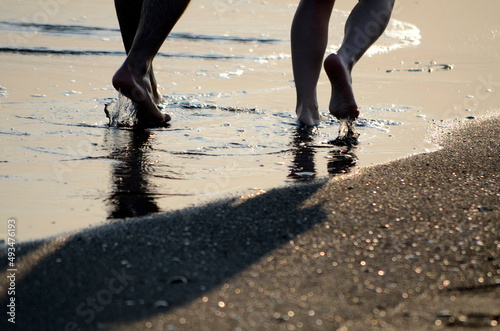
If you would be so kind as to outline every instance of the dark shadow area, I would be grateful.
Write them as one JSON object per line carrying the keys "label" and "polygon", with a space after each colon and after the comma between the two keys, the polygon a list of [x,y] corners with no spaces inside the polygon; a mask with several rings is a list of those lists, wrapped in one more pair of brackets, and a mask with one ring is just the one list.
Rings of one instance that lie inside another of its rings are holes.
{"label": "dark shadow area", "polygon": [[[93,330],[117,322],[132,322],[167,311],[188,303],[233,277],[281,245],[326,219],[320,205],[306,210],[299,207],[326,182],[316,180],[314,158],[318,148],[332,149],[325,161],[331,175],[348,172],[356,163],[356,157],[350,148],[314,145],[315,131],[298,128],[291,143],[295,150],[293,166],[289,176],[300,183],[287,188],[273,190],[249,200],[230,199],[199,207],[143,218],[127,219],[123,218],[149,215],[159,211],[152,182],[151,160],[154,132],[124,129],[109,129],[104,145],[109,152],[109,159],[114,161],[111,170],[112,187],[108,202],[110,207],[109,224],[72,235],[64,242],[55,239],[19,245],[19,252],[27,261],[27,269],[19,271],[16,292],[19,301],[17,307],[18,327],[24,330]],[[0,304],[8,304],[3,297]]]}
{"label": "dark shadow area", "polygon": [[146,130],[137,130],[111,129],[106,132],[105,141],[105,147],[109,152],[109,158],[115,161],[112,166],[111,176],[112,184],[111,194],[106,202],[110,206],[109,219],[143,216],[149,214],[161,211],[155,202],[155,192],[151,191],[152,186],[149,182],[151,162],[151,132]]}
{"label": "dark shadow area", "polygon": [[[317,183],[295,185],[289,188],[273,190],[263,195],[238,203],[233,200],[226,200],[205,206],[139,219],[118,220],[106,225],[72,235],[65,242],[46,240],[46,244],[57,249],[34,252],[41,242],[21,244],[19,248],[27,262],[19,272],[16,285],[17,309],[17,328],[24,330],[93,330],[104,326],[109,323],[134,321],[166,311],[187,303],[224,282],[260,259],[274,249],[315,225],[325,220],[326,216],[319,206],[309,209],[299,209],[301,203],[320,188],[324,183]],[[0,329],[7,330],[6,319],[0,319]],[[7,305],[6,298],[2,296],[1,305]]]}
{"label": "dark shadow area", "polygon": [[[348,178],[326,186],[319,181],[272,190],[248,200],[238,199],[224,200],[199,207],[149,217],[111,221],[104,225],[71,235],[18,245],[15,250],[24,258],[17,260],[16,289],[16,328],[20,330],[88,330],[105,329],[113,323],[129,323],[138,321],[146,328],[148,319],[190,303],[209,291],[224,288],[223,284],[256,263],[264,264],[277,247],[287,245],[280,257],[286,256],[291,258],[276,274],[277,262],[256,269],[238,281],[241,286],[254,283],[295,281],[286,286],[295,297],[286,297],[284,302],[301,305],[303,295],[311,296],[311,305],[298,309],[287,305],[276,308],[269,294],[261,293],[257,286],[250,308],[269,309],[268,318],[275,318],[271,326],[285,326],[273,313],[292,311],[309,317],[310,308],[317,307],[309,329],[337,330],[342,324],[350,329],[385,328],[410,330],[436,327],[438,319],[442,325],[484,327],[498,322],[497,299],[493,290],[498,288],[499,255],[495,249],[498,243],[498,140],[490,139],[499,135],[499,120],[467,127],[446,137],[444,148],[432,153],[417,155],[381,166],[374,166],[355,179]],[[323,316],[336,304],[341,321],[332,316],[331,323],[317,324],[317,316]],[[3,269],[0,278],[0,304],[7,309],[6,273]],[[306,234],[299,255],[288,242],[313,227],[312,231]],[[220,321],[195,310],[192,316],[200,313],[197,321],[216,323]],[[4,315],[0,322],[0,330],[13,330]],[[323,261],[313,257],[320,249],[327,254]],[[462,324],[455,323],[457,310],[460,314]],[[2,249],[0,259],[5,261],[7,251]],[[374,309],[388,312],[383,315],[374,313]],[[307,283],[299,288],[295,280]],[[332,230],[338,230],[336,238],[332,238]],[[440,219],[435,217],[439,205]]]}

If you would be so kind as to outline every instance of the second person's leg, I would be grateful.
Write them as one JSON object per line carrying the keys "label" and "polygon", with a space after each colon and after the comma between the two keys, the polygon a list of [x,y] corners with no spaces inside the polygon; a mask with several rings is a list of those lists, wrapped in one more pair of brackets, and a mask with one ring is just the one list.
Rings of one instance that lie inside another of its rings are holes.
{"label": "second person's leg", "polygon": [[359,114],[358,108],[353,94],[351,72],[353,67],[374,42],[380,37],[388,25],[394,4],[395,0],[360,0],[349,15],[345,27],[345,35],[341,46],[336,54],[332,54],[327,57],[324,63],[325,70],[332,84],[332,94],[329,108],[332,115],[338,118],[349,118],[353,120],[357,118]]}

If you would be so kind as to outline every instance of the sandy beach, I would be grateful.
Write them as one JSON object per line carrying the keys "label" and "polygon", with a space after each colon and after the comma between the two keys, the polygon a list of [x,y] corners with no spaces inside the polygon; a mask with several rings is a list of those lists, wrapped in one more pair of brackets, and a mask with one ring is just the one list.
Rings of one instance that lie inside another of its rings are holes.
{"label": "sandy beach", "polygon": [[[283,185],[335,176],[338,172],[383,163],[413,154],[438,149],[427,137],[443,120],[495,114],[500,103],[498,91],[498,28],[493,1],[484,2],[475,15],[467,15],[470,6],[464,2],[415,3],[399,2],[395,8],[393,32],[404,31],[413,39],[417,27],[419,39],[411,40],[409,46],[363,58],[354,70],[354,87],[361,108],[360,145],[351,150],[332,148],[323,144],[337,135],[338,123],[325,120],[316,135],[305,139],[295,132],[293,108],[295,97],[291,72],[289,30],[296,3],[281,1],[270,4],[242,2],[218,6],[206,1],[192,3],[166,43],[155,63],[160,88],[169,102],[165,110],[173,115],[172,128],[152,131],[138,140],[126,130],[109,129],[103,111],[104,104],[117,96],[109,81],[124,56],[112,3],[94,1],[85,6],[71,2],[61,6],[57,14],[49,15],[47,25],[34,25],[43,11],[34,0],[21,7],[2,2],[2,47],[0,115],[2,140],[0,217],[4,223],[10,216],[19,219],[18,239],[26,241],[106,223],[109,218],[138,216],[175,210],[208,202],[218,198],[258,193]],[[329,47],[334,50],[341,40],[342,21],[355,1],[339,2],[332,20]],[[318,87],[320,109],[326,113],[331,88],[325,75],[321,75]],[[404,41],[385,38],[379,45],[402,46]],[[256,18],[268,21],[271,15],[274,24],[249,27]],[[139,153],[126,153],[126,146],[133,146]],[[466,15],[468,20],[457,26],[455,22]],[[140,169],[132,174],[126,169]],[[451,71],[443,65],[454,65]]]}
{"label": "sandy beach", "polygon": [[[225,200],[203,206],[151,217],[118,221],[93,229],[18,246],[16,284],[17,326],[24,330],[96,330],[299,330],[364,330],[368,329],[423,330],[457,327],[488,329],[498,325],[500,313],[500,261],[498,180],[500,164],[498,152],[500,128],[500,119],[464,122],[459,130],[444,132],[441,150],[361,170],[329,181],[277,189],[255,197]],[[2,306],[6,306],[7,270],[1,276]],[[1,319],[2,329],[10,326],[6,320]],[[1,261],[5,265],[7,258],[4,251]]]}
{"label": "sandy beach", "polygon": [[[325,147],[324,141],[335,137],[338,123],[325,119],[315,136],[301,137],[294,125],[294,93],[289,54],[289,24],[297,4],[282,0],[271,3],[193,1],[155,63],[158,79],[174,120],[171,128],[142,132],[108,128],[103,106],[117,96],[109,81],[123,57],[112,3],[64,4],[49,19],[48,26],[19,30],[19,17],[27,13],[31,27],[41,5],[1,2],[0,28],[7,32],[0,37],[0,120],[1,250],[0,301],[3,308],[15,297],[17,330],[365,330],[369,329],[418,330],[458,328],[492,329],[500,323],[499,153],[500,147],[500,28],[497,17],[499,5],[495,0],[480,1],[473,9],[468,1],[398,1],[392,17],[406,27],[418,27],[419,43],[363,58],[354,70],[354,90],[360,101],[360,145],[354,149]],[[11,218],[16,219],[15,294],[9,294],[8,225]],[[330,87],[324,74],[317,89],[322,111],[327,109]],[[336,4],[339,20],[353,6],[354,0]],[[271,14],[275,24],[269,28],[252,24],[257,19],[268,20]],[[0,330],[15,329],[3,314]],[[339,43],[339,34],[330,33],[332,47]]]}

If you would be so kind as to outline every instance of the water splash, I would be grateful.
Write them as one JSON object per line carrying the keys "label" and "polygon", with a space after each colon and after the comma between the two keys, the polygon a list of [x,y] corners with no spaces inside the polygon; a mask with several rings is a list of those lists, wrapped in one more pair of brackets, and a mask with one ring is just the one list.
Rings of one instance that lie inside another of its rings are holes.
{"label": "water splash", "polygon": [[354,120],[349,118],[344,119],[340,119],[340,125],[338,137],[335,139],[330,141],[331,144],[339,146],[354,146],[358,144],[358,137],[361,135],[355,130]]}
{"label": "water splash", "polygon": [[137,124],[137,110],[135,105],[133,101],[129,99],[125,96],[123,94],[119,93],[118,99],[111,102],[105,105],[104,111],[109,120],[108,126],[113,127],[131,127]]}

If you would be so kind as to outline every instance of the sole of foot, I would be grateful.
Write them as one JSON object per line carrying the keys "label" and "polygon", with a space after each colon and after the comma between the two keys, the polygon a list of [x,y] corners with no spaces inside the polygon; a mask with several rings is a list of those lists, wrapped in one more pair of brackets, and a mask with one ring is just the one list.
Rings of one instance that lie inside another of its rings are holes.
{"label": "sole of foot", "polygon": [[332,91],[329,109],[331,114],[338,119],[346,119],[355,120],[359,115],[359,111],[354,96],[352,88],[352,79],[349,71],[343,63],[339,56],[336,54],[331,54],[324,60],[324,68],[331,83]]}

